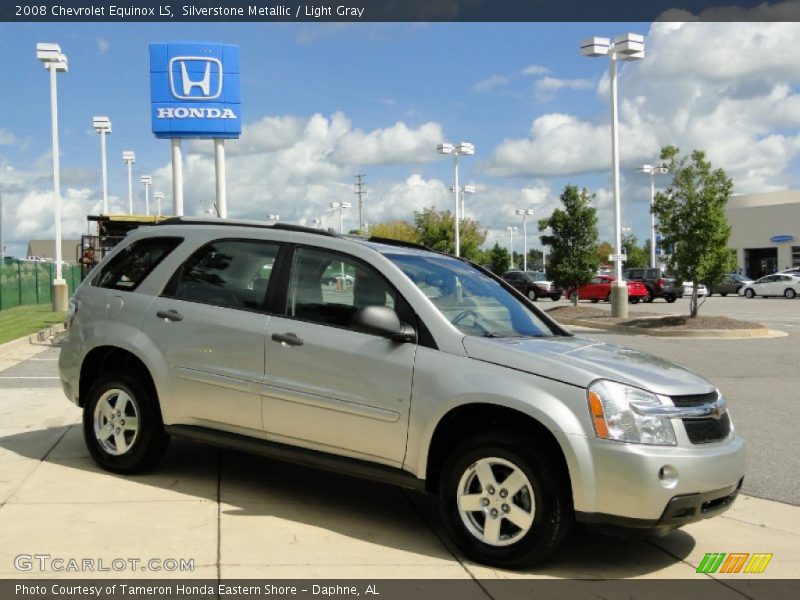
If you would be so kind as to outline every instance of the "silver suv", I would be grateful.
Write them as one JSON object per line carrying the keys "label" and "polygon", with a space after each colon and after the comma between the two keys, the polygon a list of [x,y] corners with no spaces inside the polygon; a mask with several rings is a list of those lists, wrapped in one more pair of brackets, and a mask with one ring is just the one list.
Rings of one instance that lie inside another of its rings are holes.
{"label": "silver suv", "polygon": [[743,440],[734,434],[724,398],[710,382],[678,366],[640,352],[572,336],[507,283],[467,261],[401,242],[350,237],[290,225],[180,218],[133,232],[87,276],[70,301],[70,325],[58,366],[66,396],[83,409],[84,438],[93,457],[104,469],[125,474],[149,467],[161,457],[173,435],[391,483],[438,494],[443,522],[460,548],[473,559],[502,567],[525,567],[548,556],[565,537],[573,521],[662,533],[729,508],[742,484],[745,462]]}

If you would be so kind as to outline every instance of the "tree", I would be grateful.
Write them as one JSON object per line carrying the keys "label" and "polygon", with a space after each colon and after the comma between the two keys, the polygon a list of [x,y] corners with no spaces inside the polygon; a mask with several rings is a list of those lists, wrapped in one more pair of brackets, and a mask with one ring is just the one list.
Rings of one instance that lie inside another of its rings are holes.
{"label": "tree", "polygon": [[[441,212],[432,207],[413,212],[417,238],[417,242],[436,250],[451,254],[455,254],[454,235],[454,219],[452,214],[449,210]],[[486,239],[487,231],[477,222],[470,219],[462,219],[460,223],[460,253],[462,257],[472,260],[479,258],[480,247]]]}
{"label": "tree", "polygon": [[495,274],[500,275],[508,270],[510,258],[508,250],[496,242],[494,246],[489,251],[486,257],[487,263]]}
{"label": "tree", "polygon": [[608,264],[610,261],[609,256],[614,253],[614,249],[612,245],[607,241],[603,241],[596,246],[596,257],[599,264]]}
{"label": "tree", "polygon": [[417,233],[414,225],[404,220],[396,220],[377,224],[370,226],[369,231],[371,236],[410,242],[417,242]]}
{"label": "tree", "polygon": [[[590,196],[585,188],[579,191],[577,186],[567,185],[560,197],[563,209],[555,209],[549,218],[541,219],[538,224],[539,230],[551,229],[552,235],[542,236],[542,243],[550,247],[548,262],[548,274],[557,285],[575,290],[590,280],[596,271],[598,264],[596,249],[598,241],[597,216],[595,208],[590,205]],[[578,294],[573,292],[572,297],[574,306],[578,301]]]}
{"label": "tree", "polygon": [[668,146],[662,149],[661,159],[666,161],[673,178],[666,190],[657,193],[652,210],[658,221],[658,230],[662,235],[661,247],[672,249],[668,258],[669,269],[679,278],[694,282],[690,302],[690,317],[696,317],[699,309],[697,291],[700,283],[720,280],[725,273],[735,268],[727,245],[731,229],[724,211],[733,189],[733,182],[721,168],[713,169],[703,151],[694,150],[689,157],[681,157],[678,147]]}
{"label": "tree", "polygon": [[623,269],[642,267],[648,266],[649,256],[642,247],[638,246],[638,241],[635,235],[630,234],[623,237],[622,242],[622,246],[627,258],[623,265]]}

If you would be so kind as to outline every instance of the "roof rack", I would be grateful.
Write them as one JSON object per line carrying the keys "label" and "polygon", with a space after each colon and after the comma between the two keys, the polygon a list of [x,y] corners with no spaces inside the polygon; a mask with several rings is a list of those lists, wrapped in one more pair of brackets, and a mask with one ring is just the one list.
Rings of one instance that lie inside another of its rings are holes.
{"label": "roof rack", "polygon": [[406,241],[389,238],[375,236],[371,236],[366,240],[369,242],[395,246],[412,248],[429,251],[435,251],[424,245]]}
{"label": "roof rack", "polygon": [[170,217],[159,222],[157,225],[206,225],[248,227],[291,231],[321,235],[332,237],[340,237],[331,230],[318,229],[299,225],[283,223],[268,224],[263,222],[257,221],[238,220],[213,218],[207,219],[200,217]]}

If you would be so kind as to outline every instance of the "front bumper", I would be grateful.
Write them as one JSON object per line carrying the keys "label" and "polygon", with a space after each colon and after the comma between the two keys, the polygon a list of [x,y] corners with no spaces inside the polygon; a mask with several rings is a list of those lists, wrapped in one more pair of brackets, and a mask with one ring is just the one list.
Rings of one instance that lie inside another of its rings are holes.
{"label": "front bumper", "polygon": [[689,445],[688,440],[680,440],[681,446],[648,446],[615,442],[593,438],[583,438],[584,447],[579,449],[578,456],[584,459],[580,475],[572,477],[576,519],[581,522],[664,532],[686,524],[720,514],[731,506],[742,484],[745,470],[745,448],[743,438],[733,435],[726,440],[711,444]]}

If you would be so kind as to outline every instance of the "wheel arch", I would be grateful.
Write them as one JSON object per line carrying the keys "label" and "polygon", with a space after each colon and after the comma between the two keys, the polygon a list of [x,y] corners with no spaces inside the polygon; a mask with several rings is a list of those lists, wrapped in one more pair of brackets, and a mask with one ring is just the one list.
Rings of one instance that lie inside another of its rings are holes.
{"label": "wheel arch", "polygon": [[131,350],[113,345],[102,345],[94,348],[85,355],[81,364],[79,382],[78,405],[83,408],[90,391],[99,378],[105,374],[117,370],[122,370],[140,378],[141,382],[154,397],[158,400],[158,394],[154,379],[144,360]]}

